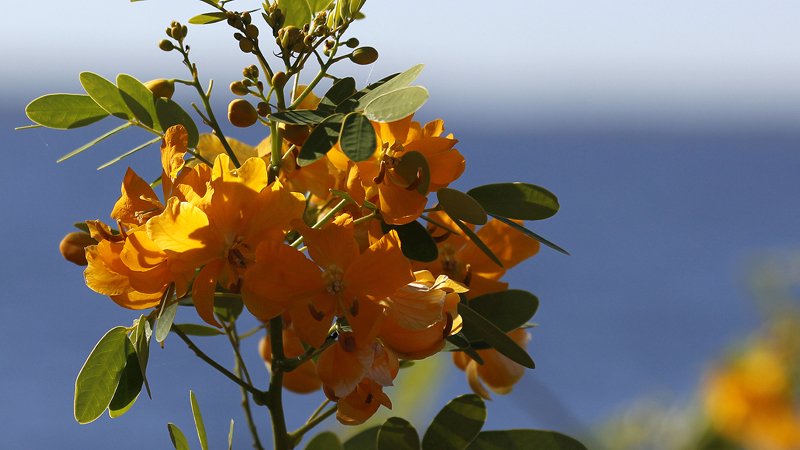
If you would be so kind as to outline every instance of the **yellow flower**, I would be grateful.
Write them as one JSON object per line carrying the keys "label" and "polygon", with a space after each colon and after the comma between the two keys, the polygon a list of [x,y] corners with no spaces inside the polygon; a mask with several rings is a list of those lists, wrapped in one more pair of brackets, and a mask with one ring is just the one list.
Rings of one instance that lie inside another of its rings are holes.
{"label": "yellow flower", "polygon": [[[484,365],[480,365],[462,352],[453,352],[453,360],[457,367],[466,372],[469,385],[476,394],[486,399],[490,399],[490,395],[481,382],[485,383],[491,391],[499,395],[504,395],[510,393],[514,385],[521,379],[525,372],[525,368],[509,359],[494,349],[476,351],[484,361]],[[525,329],[518,329],[507,333],[513,340],[524,349],[530,340],[530,335]]]}

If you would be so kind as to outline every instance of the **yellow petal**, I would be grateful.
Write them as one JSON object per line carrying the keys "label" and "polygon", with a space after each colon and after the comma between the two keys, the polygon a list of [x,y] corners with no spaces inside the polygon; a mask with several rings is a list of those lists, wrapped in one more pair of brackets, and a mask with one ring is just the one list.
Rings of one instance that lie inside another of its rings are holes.
{"label": "yellow petal", "polygon": [[147,234],[156,245],[167,253],[185,261],[195,262],[195,268],[204,264],[216,257],[220,257],[226,244],[221,232],[217,227],[210,223],[206,214],[198,208],[188,203],[182,203],[177,198],[171,197],[162,215],[150,219],[147,224]]}
{"label": "yellow petal", "polygon": [[221,259],[217,259],[205,265],[196,276],[193,286],[192,293],[192,299],[198,314],[206,323],[221,328],[214,315],[214,294],[219,276],[227,262]]}

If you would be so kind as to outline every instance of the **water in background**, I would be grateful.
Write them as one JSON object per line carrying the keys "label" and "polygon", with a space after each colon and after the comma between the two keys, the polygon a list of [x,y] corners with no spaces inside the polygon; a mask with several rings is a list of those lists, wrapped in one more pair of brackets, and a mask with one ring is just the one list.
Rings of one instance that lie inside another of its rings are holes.
{"label": "water in background", "polygon": [[[445,120],[446,129],[461,141],[457,146],[467,159],[467,173],[451,187],[463,190],[492,182],[521,181],[541,185],[558,195],[562,209],[554,218],[527,226],[571,252],[569,257],[547,248],[505,275],[511,286],[538,294],[541,304],[528,349],[537,364],[509,396],[490,402],[487,429],[531,427],[563,430],[592,423],[641,394],[665,391],[684,396],[693,389],[705,364],[729,342],[759,324],[755,309],[750,305],[743,278],[749,256],[758,249],[800,245],[800,176],[800,132],[727,128],[723,130],[583,131],[566,126],[544,134],[521,123],[479,127],[480,122]],[[57,166],[54,160],[116,125],[103,122],[81,130],[10,130],[28,123],[20,107],[0,115],[5,160],[2,166],[3,210],[0,270],[4,292],[0,309],[4,317],[0,399],[3,438],[9,447],[107,448],[117,444],[168,447],[167,421],[178,424],[193,442],[188,390],[195,389],[213,446],[224,446],[231,417],[236,420],[236,447],[244,448],[251,444],[238,403],[238,389],[202,363],[177,340],[168,339],[164,350],[153,348],[148,372],[154,399],[141,398],[124,417],[112,420],[105,416],[91,425],[79,426],[72,417],[74,379],[94,344],[112,326],[129,324],[139,314],[122,309],[84,287],[80,269],[61,260],[56,247],[62,236],[72,230],[71,223],[93,218],[107,220],[128,164],[147,180],[160,174],[155,145],[119,164],[97,172],[95,167],[150,138],[145,132],[115,137]],[[437,410],[451,397],[469,392],[464,374],[453,368],[431,406]],[[288,403],[303,412],[291,415],[289,428],[297,428],[322,399],[322,395],[292,396]],[[198,338],[198,345],[222,363],[232,363],[227,346]],[[255,339],[247,357],[256,384],[266,386],[267,376],[255,352]],[[253,146],[261,139],[263,129],[230,132]],[[263,441],[270,441],[267,415],[261,410],[257,416]],[[408,419],[423,430],[432,412]],[[193,312],[181,310],[180,322],[198,320]]]}

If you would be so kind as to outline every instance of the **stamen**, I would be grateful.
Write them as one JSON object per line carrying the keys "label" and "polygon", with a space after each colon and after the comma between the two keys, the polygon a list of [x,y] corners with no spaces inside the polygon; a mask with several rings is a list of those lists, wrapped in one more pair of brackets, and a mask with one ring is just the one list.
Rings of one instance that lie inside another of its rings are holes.
{"label": "stamen", "polygon": [[353,302],[350,309],[350,312],[353,317],[357,316],[359,311],[359,305],[358,298],[354,296],[353,298]]}
{"label": "stamen", "polygon": [[447,314],[446,312],[446,322],[445,326],[443,330],[443,339],[448,337],[451,334],[452,330],[453,323],[453,319],[452,315],[448,312]]}
{"label": "stamen", "polygon": [[356,348],[356,343],[355,338],[352,332],[342,333],[339,337],[339,344],[343,350],[349,353],[355,352]]}
{"label": "stamen", "polygon": [[438,244],[443,242],[453,233],[448,230],[445,234],[438,236],[433,236],[434,241]]}
{"label": "stamen", "polygon": [[421,183],[422,182],[423,174],[423,170],[422,168],[418,168],[415,180],[407,187],[406,186],[406,190],[411,191],[415,190]]}
{"label": "stamen", "polygon": [[235,294],[239,294],[241,291],[243,280],[242,276],[239,276],[236,282],[230,285],[229,288],[230,291]]}
{"label": "stamen", "polygon": [[239,250],[234,248],[229,250],[228,254],[228,258],[229,263],[235,267],[242,269],[246,269],[248,264],[247,260],[242,254]]}
{"label": "stamen", "polygon": [[370,404],[372,402],[373,398],[373,397],[372,393],[369,393],[366,398],[365,400],[365,404]]}
{"label": "stamen", "polygon": [[380,184],[383,181],[386,174],[386,163],[385,161],[381,161],[380,166],[380,170],[378,176],[374,177],[372,181],[376,184]]}
{"label": "stamen", "polygon": [[471,265],[467,263],[466,268],[466,274],[464,277],[463,283],[465,286],[469,286],[471,281],[472,276],[472,272]]}
{"label": "stamen", "polygon": [[310,313],[315,320],[318,321],[322,321],[325,317],[324,313],[321,312],[316,310],[311,301],[308,301],[308,306]]}

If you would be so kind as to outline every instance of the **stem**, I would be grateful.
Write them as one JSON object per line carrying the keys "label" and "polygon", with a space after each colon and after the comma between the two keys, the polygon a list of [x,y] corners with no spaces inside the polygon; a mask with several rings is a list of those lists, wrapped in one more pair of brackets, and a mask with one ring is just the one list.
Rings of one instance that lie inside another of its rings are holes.
{"label": "stem", "polygon": [[280,172],[282,157],[281,150],[282,152],[282,137],[278,128],[277,122],[273,121],[270,121],[270,129],[271,137],[270,142],[271,146],[270,163],[268,174],[268,184],[270,184],[277,179]]}
{"label": "stem", "polygon": [[330,403],[330,399],[326,399],[315,411],[308,420],[307,423],[311,422],[323,409],[326,406]]}
{"label": "stem", "polygon": [[285,357],[282,339],[282,331],[283,325],[281,315],[270,320],[269,327],[269,333],[271,345],[271,358],[273,370],[271,375],[269,389],[269,400],[268,405],[270,412],[273,429],[274,447],[275,450],[287,450],[291,448],[291,442],[288,436],[282,402],[282,384],[284,372],[281,366]]}
{"label": "stem", "polygon": [[291,442],[297,443],[301,440],[305,433],[313,428],[332,415],[337,411],[338,404],[332,406],[328,409],[322,413],[312,419],[307,423],[293,432],[289,434]]}
{"label": "stem", "polygon": [[[338,204],[315,223],[312,227],[312,229],[318,229],[322,226],[334,216],[348,203],[348,199],[342,199]],[[304,241],[304,237],[302,236],[291,244],[291,247],[296,248]]]}
{"label": "stem", "polygon": [[[263,450],[252,415],[247,391],[242,387],[240,387],[242,398],[241,403],[251,435],[253,439],[253,447],[257,450]],[[234,368],[240,379],[246,376],[249,383],[251,381],[238,349],[240,340],[236,330],[235,322],[232,323],[230,328],[231,332],[229,336],[232,337],[232,344],[235,343],[234,348],[236,355]]]}
{"label": "stem", "polygon": [[198,348],[179,327],[173,325],[171,331],[175,332],[188,346],[197,356],[237,384],[251,393],[254,397],[255,403],[264,403],[270,400],[270,392],[261,391],[244,381],[209,357]]}
{"label": "stem", "polygon": [[251,330],[240,335],[239,334],[239,339],[240,341],[255,334],[261,330],[265,328],[265,325],[259,325]]}
{"label": "stem", "polygon": [[219,321],[222,325],[225,332],[229,339],[234,351],[237,366],[242,370],[245,376],[239,378],[246,379],[249,384],[252,384],[252,382],[240,352],[239,345],[239,340],[235,330],[235,323],[232,323],[230,328],[223,319]]}

